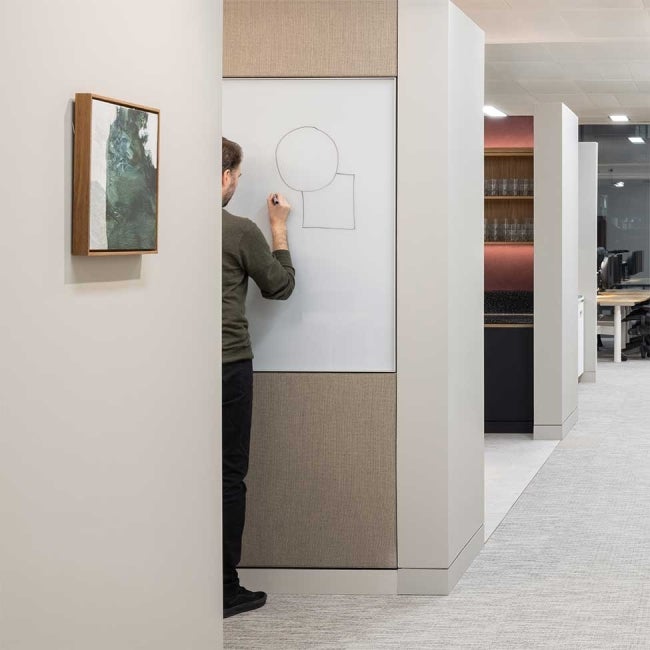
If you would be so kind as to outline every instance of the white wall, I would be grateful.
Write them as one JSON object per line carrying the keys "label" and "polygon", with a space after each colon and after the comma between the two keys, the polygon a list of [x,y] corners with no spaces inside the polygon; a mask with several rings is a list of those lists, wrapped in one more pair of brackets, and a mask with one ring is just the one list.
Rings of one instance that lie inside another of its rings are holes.
{"label": "white wall", "polygon": [[585,297],[584,373],[581,382],[592,382],[596,381],[597,359],[597,280],[596,276],[597,256],[597,212],[598,190],[598,142],[585,142],[579,144],[579,245],[579,293]]}
{"label": "white wall", "polygon": [[538,104],[535,113],[535,367],[535,437],[541,439],[562,439],[577,421],[577,341],[578,261],[578,119],[563,103]]}
{"label": "white wall", "polygon": [[403,0],[399,5],[398,154],[398,344],[397,348],[398,414],[398,539],[399,591],[403,593],[446,593],[482,545],[483,503],[483,129],[483,33],[447,0]]}
{"label": "white wall", "polygon": [[[3,232],[0,242],[0,275],[2,287],[0,410],[0,647],[4,650],[173,650],[221,648],[220,599],[220,244],[218,183],[220,119],[221,2],[208,0],[68,0],[3,0],[0,10],[0,70],[4,84],[0,115],[4,127],[0,162]],[[72,101],[75,92],[94,92],[161,108],[159,256],[86,260],[70,256]]]}

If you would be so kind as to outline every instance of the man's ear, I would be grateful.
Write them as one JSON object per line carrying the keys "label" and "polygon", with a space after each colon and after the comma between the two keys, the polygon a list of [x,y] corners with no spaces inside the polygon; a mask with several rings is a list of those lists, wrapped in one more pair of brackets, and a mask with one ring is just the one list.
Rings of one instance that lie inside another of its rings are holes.
{"label": "man's ear", "polygon": [[228,186],[232,173],[230,169],[226,169],[226,170],[222,172],[222,187]]}

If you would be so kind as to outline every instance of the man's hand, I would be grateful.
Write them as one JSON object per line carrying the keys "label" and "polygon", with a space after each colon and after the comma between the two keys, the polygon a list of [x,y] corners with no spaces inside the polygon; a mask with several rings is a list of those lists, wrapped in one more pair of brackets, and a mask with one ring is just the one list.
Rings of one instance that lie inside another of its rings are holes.
{"label": "man's hand", "polygon": [[273,250],[288,250],[288,246],[286,224],[291,208],[285,197],[280,194],[274,193],[267,198],[268,211],[273,241]]}

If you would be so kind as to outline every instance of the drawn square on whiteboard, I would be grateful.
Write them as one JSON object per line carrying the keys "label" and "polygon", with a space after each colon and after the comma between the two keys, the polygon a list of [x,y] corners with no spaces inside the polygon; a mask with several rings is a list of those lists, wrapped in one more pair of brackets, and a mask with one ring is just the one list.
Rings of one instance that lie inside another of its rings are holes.
{"label": "drawn square on whiteboard", "polygon": [[303,192],[303,228],[313,228],[351,230],[355,230],[355,210],[354,197],[355,179],[354,175],[346,175],[338,174],[333,182],[323,189],[313,192]]}

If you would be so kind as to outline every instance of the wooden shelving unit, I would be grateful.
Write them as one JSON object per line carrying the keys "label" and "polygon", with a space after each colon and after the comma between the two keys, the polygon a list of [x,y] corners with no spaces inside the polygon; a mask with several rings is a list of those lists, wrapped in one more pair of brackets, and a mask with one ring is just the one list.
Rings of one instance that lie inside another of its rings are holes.
{"label": "wooden shelving unit", "polygon": [[534,200],[534,196],[484,196],[485,200],[489,200],[493,201],[498,200],[504,201],[503,200],[509,201],[516,200]]}
{"label": "wooden shelving unit", "polygon": [[[490,148],[485,150],[484,167],[485,179],[508,179],[513,178],[534,180],[534,153],[532,148],[507,149],[501,148]],[[511,222],[523,223],[534,219],[534,196],[485,196],[484,211],[484,218],[490,221],[495,219],[500,220],[506,218]],[[485,242],[492,245],[499,244],[527,244],[527,242]]]}

